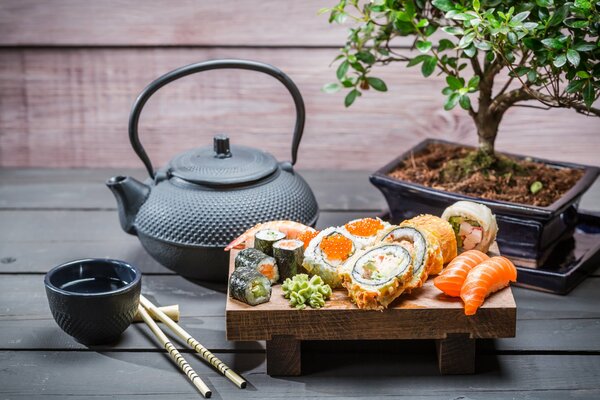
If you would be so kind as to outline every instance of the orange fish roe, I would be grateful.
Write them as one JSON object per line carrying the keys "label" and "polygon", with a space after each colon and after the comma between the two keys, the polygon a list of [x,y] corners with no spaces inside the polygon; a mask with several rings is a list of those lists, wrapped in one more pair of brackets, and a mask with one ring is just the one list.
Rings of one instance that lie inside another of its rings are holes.
{"label": "orange fish roe", "polygon": [[348,232],[355,236],[365,237],[374,236],[377,232],[383,228],[383,224],[380,220],[372,218],[364,218],[359,220],[348,223],[344,225]]}
{"label": "orange fish roe", "polygon": [[312,231],[308,230],[298,235],[297,239],[303,242],[304,244],[304,248],[305,250],[308,246],[311,240],[319,234],[319,231]]}
{"label": "orange fish roe", "polygon": [[336,233],[322,239],[319,247],[329,260],[341,260],[343,261],[347,259],[352,251],[353,246],[352,241],[343,235],[338,233]]}

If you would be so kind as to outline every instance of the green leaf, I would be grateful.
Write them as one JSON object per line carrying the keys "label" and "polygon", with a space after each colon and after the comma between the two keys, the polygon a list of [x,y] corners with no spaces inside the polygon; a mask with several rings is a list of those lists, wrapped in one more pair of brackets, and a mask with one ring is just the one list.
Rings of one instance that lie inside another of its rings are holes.
{"label": "green leaf", "polygon": [[565,20],[570,10],[570,4],[567,3],[561,7],[555,10],[555,11],[551,16],[547,23],[548,26],[554,26],[558,25]]}
{"label": "green leaf", "polygon": [[596,49],[596,45],[592,43],[586,42],[581,42],[572,47],[579,52],[584,52],[591,51]]}
{"label": "green leaf", "polygon": [[518,40],[517,35],[513,32],[508,32],[507,37],[508,41],[512,44],[516,44]]}
{"label": "green leaf", "polygon": [[473,43],[475,47],[483,51],[488,51],[492,49],[490,42],[484,41],[474,41]]}
{"label": "green leaf", "polygon": [[350,63],[351,67],[357,71],[363,73],[367,72],[366,71],[365,69],[360,63],[356,62],[354,63]]}
{"label": "green leaf", "polygon": [[466,95],[462,95],[459,100],[459,103],[462,109],[463,108],[465,110],[469,110],[471,106],[470,98]]}
{"label": "green leaf", "polygon": [[537,81],[537,72],[532,70],[527,73],[527,80],[532,83]]}
{"label": "green leaf", "polygon": [[585,105],[589,108],[590,108],[593,103],[595,99],[595,95],[593,85],[589,82],[588,82],[583,91],[583,97]]}
{"label": "green leaf", "polygon": [[358,90],[354,89],[353,90],[349,92],[346,96],[344,101],[345,107],[350,107],[348,106],[352,105],[355,100],[360,94],[360,93]]}
{"label": "green leaf", "polygon": [[323,86],[321,90],[325,93],[329,93],[328,94],[337,92],[341,89],[341,85],[339,83],[333,82],[335,83],[328,83]]}
{"label": "green leaf", "polygon": [[426,77],[430,76],[434,71],[436,67],[437,63],[437,61],[436,57],[432,56],[427,56],[427,57],[424,61],[421,70],[422,74]]}
{"label": "green leaf", "polygon": [[454,76],[450,75],[446,77],[446,81],[448,85],[451,89],[456,90],[463,88],[463,82],[458,78]]}
{"label": "green leaf", "polygon": [[468,87],[476,89],[478,86],[480,81],[480,77],[476,75],[477,76],[472,77],[468,82]]}
{"label": "green leaf", "polygon": [[433,0],[432,2],[433,6],[437,8],[442,11],[447,12],[451,10],[454,10],[454,2],[449,0]]}
{"label": "green leaf", "polygon": [[438,47],[438,51],[441,52],[448,49],[453,49],[455,46],[455,44],[451,41],[447,39],[441,39],[439,42]]}
{"label": "green leaf", "polygon": [[459,48],[463,48],[463,49],[469,46],[473,40],[475,36],[475,32],[469,32],[460,39],[458,46]]}
{"label": "green leaf", "polygon": [[588,0],[575,0],[574,4],[575,6],[576,7],[585,10],[590,10],[591,8],[591,2]]}
{"label": "green leaf", "polygon": [[374,64],[376,60],[375,56],[374,55],[367,51],[361,51],[356,54],[356,58],[361,61],[365,62],[365,63],[370,65]]}
{"label": "green leaf", "polygon": [[448,111],[454,108],[458,102],[461,96],[459,93],[452,93],[447,99],[444,105],[444,109]]}
{"label": "green leaf", "polygon": [[583,79],[587,79],[590,78],[591,75],[588,72],[584,71],[579,71],[575,74],[579,77]]}
{"label": "green leaf", "polygon": [[426,59],[431,56],[425,55],[418,55],[410,60],[407,64],[407,67],[411,67],[416,65],[426,60]]}
{"label": "green leaf", "polygon": [[367,81],[371,87],[378,91],[385,92],[388,90],[386,85],[384,81],[378,78],[374,77],[369,77],[368,76]]}
{"label": "green leaf", "polygon": [[396,14],[396,20],[404,22],[411,22],[412,20],[412,19],[406,12],[402,11],[398,11]]}
{"label": "green leaf", "polygon": [[580,56],[578,52],[577,51],[572,49],[568,49],[566,55],[568,61],[572,66],[576,67],[579,65],[580,61]]}
{"label": "green leaf", "polygon": [[535,0],[536,4],[540,7],[544,7],[547,8],[553,5],[553,0]]}
{"label": "green leaf", "polygon": [[472,45],[463,50],[464,54],[468,57],[470,58],[474,56],[476,52],[476,48]]}
{"label": "green leaf", "polygon": [[417,41],[416,43],[416,47],[419,51],[423,53],[427,53],[432,47],[432,43],[429,41]]}
{"label": "green leaf", "polygon": [[515,23],[524,21],[529,15],[530,13],[529,11],[525,11],[517,14],[511,18],[510,23]]}
{"label": "green leaf", "polygon": [[451,35],[462,35],[464,34],[464,30],[463,29],[459,27],[447,26],[448,27],[443,27],[442,30],[443,31]]}
{"label": "green leaf", "polygon": [[567,55],[561,54],[556,57],[553,62],[554,66],[558,67],[559,68],[565,65],[567,61],[566,56]]}
{"label": "green leaf", "polygon": [[442,94],[446,95],[447,96],[454,92],[450,87],[446,87],[442,90]]}
{"label": "green leaf", "polygon": [[543,46],[540,40],[531,38],[524,38],[523,41],[526,47],[532,50],[537,51],[543,48]]}
{"label": "green leaf", "polygon": [[586,27],[589,26],[589,22],[586,20],[578,20],[571,18],[564,20],[564,24],[568,26],[569,27],[576,29],[581,29]]}
{"label": "green leaf", "polygon": [[342,80],[345,76],[349,68],[349,64],[348,61],[343,61],[339,66],[336,72],[336,75],[339,80]]}
{"label": "green leaf", "polygon": [[543,186],[542,182],[538,181],[534,181],[530,186],[530,192],[535,195],[537,193],[541,190],[542,190]]}
{"label": "green leaf", "polygon": [[555,38],[548,38],[541,40],[541,43],[550,48],[555,49],[560,49],[564,48],[564,45],[559,39]]}
{"label": "green leaf", "polygon": [[477,12],[479,11],[480,7],[480,1],[478,0],[473,0],[473,1],[472,5],[474,10]]}
{"label": "green leaf", "polygon": [[421,28],[425,27],[429,25],[429,21],[426,19],[420,19],[417,24],[417,28]]}
{"label": "green leaf", "polygon": [[567,86],[565,90],[568,93],[575,93],[580,92],[583,87],[585,83],[585,81],[581,80],[577,80],[575,81],[571,81]]}

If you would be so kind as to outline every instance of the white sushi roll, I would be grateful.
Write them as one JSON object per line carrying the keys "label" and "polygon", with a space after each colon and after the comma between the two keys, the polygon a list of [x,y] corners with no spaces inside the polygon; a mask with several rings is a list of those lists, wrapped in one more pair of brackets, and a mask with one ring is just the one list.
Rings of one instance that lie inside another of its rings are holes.
{"label": "white sushi roll", "polygon": [[459,252],[475,249],[487,253],[491,244],[495,241],[498,229],[497,223],[495,217],[489,208],[482,204],[468,201],[459,201],[444,210],[442,217],[450,223],[455,233]]}
{"label": "white sushi roll", "polygon": [[343,279],[343,284],[348,290],[349,296],[358,308],[364,309],[379,310],[386,308],[394,300],[403,293],[407,287],[407,283],[411,281],[413,268],[409,251],[404,247],[396,243],[382,243],[358,252],[338,269]]}
{"label": "white sushi roll", "polygon": [[341,278],[336,269],[341,265],[357,251],[358,247],[352,237],[345,229],[336,227],[331,227],[322,231],[313,239],[310,242],[304,253],[303,268],[311,274],[320,276],[325,283],[329,284],[333,288],[341,287]]}
{"label": "white sushi roll", "polygon": [[359,249],[361,249],[372,246],[376,243],[378,234],[383,230],[391,226],[390,224],[378,218],[362,218],[353,220],[345,224],[343,227],[352,238],[357,245]]}

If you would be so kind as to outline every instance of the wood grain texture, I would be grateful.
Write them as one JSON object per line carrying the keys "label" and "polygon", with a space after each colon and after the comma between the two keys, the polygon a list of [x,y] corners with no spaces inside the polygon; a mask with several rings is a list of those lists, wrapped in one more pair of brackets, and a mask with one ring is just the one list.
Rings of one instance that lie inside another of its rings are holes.
{"label": "wood grain texture", "polygon": [[76,0],[54,0],[50,3],[33,0],[3,0],[0,4],[0,45],[9,46],[63,46],[67,45],[90,46],[320,46],[342,46],[347,31],[342,27],[328,24],[326,15],[318,16],[317,12],[320,8],[335,4],[335,0],[221,0],[217,2],[204,0],[145,0],[140,2],[132,0],[105,0],[98,2],[84,2]]}
{"label": "wood grain texture", "polygon": [[[270,301],[256,306],[251,306],[228,297],[226,305],[227,333],[227,340],[269,340],[278,335],[292,336],[299,340],[419,339],[445,339],[449,333],[467,334],[472,338],[490,338],[513,337],[515,333],[516,319],[516,307],[510,286],[490,296],[474,316],[465,316],[462,302],[458,299],[446,296],[433,286],[433,281],[429,280],[420,288],[398,298],[387,310],[382,311],[359,310],[350,300],[345,289],[334,290],[331,297],[322,308],[299,310],[291,308],[288,300],[283,297],[281,285],[273,286]],[[232,251],[229,271],[233,271],[233,260],[238,251]]]}
{"label": "wood grain texture", "polygon": [[[468,115],[460,110],[443,111],[441,90],[445,85],[443,77],[422,78],[418,69],[395,64],[378,70],[376,74],[388,83],[389,93],[365,93],[349,111],[343,107],[343,94],[331,95],[320,92],[322,85],[335,79],[334,68],[327,67],[336,53],[335,49],[162,48],[157,49],[0,49],[0,156],[0,166],[96,167],[140,167],[141,163],[130,148],[127,137],[128,114],[133,100],[145,85],[160,75],[185,64],[214,58],[229,57],[255,59],[277,65],[297,83],[305,99],[307,114],[305,134],[300,147],[298,167],[306,169],[330,168],[375,170],[426,137],[444,138],[471,144],[476,142],[474,127]],[[140,137],[155,165],[163,165],[177,153],[195,146],[210,145],[212,136],[217,133],[228,133],[233,143],[256,146],[258,137],[262,146],[281,160],[288,159],[294,115],[290,98],[281,84],[267,76],[245,71],[211,71],[170,84],[150,100],[141,117]],[[568,110],[539,111],[528,108],[516,108],[509,111],[501,128],[497,144],[498,149],[545,158],[600,165],[596,150],[600,147],[599,119],[584,117]]]}
{"label": "wood grain texture", "polygon": [[442,375],[471,374],[475,372],[475,354],[476,346],[475,339],[470,338],[468,334],[449,334],[445,339],[436,339],[436,351],[438,359],[438,367]]}
{"label": "wood grain texture", "polygon": [[267,374],[271,376],[297,376],[301,375],[301,341],[290,335],[274,335],[271,339],[266,342],[266,346]]}

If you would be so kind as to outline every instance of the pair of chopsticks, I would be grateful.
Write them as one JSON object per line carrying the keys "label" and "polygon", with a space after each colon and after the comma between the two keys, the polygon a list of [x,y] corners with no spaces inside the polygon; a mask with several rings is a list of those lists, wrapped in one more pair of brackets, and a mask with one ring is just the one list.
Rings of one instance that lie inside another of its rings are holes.
{"label": "pair of chopsticks", "polygon": [[188,363],[162,331],[158,325],[149,314],[150,313],[165,324],[176,334],[181,338],[205,360],[240,388],[245,389],[247,382],[196,340],[187,332],[162,311],[142,295],[140,295],[140,303],[138,307],[139,314],[167,351],[172,359],[187,376],[205,398],[210,398],[212,393],[209,388]]}

